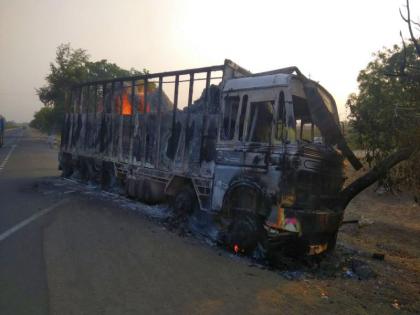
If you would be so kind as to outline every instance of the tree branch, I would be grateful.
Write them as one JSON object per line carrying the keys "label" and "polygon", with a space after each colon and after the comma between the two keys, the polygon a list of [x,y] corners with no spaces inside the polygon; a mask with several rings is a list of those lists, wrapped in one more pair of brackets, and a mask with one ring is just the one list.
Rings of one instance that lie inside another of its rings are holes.
{"label": "tree branch", "polygon": [[399,11],[402,18],[408,25],[410,36],[410,38],[414,45],[416,49],[417,55],[420,56],[420,45],[419,45],[417,40],[415,37],[413,32],[411,23],[412,23],[410,15],[410,11],[409,0],[406,0],[406,3],[407,17],[405,18],[402,13],[400,9]]}
{"label": "tree branch", "polygon": [[339,210],[344,210],[348,204],[355,196],[368,187],[374,183],[381,177],[385,175],[387,171],[397,164],[404,160],[408,159],[415,150],[412,148],[406,148],[398,151],[392,154],[379,163],[374,168],[364,175],[360,177],[349,185],[339,193],[338,200],[336,205]]}
{"label": "tree branch", "polygon": [[400,32],[400,36],[402,41],[403,49],[403,61],[401,63],[400,68],[400,72],[403,76],[405,73],[405,67],[406,69],[407,56],[406,47],[402,34],[401,30]]}

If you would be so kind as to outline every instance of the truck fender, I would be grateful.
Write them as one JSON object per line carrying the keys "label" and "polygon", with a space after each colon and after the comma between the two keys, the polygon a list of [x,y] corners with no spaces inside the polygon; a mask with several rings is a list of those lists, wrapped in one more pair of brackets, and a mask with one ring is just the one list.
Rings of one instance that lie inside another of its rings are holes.
{"label": "truck fender", "polygon": [[254,212],[265,217],[269,215],[270,209],[270,199],[265,192],[264,186],[263,186],[255,180],[251,180],[248,178],[241,177],[233,180],[230,184],[224,195],[223,200],[223,211],[225,211],[228,216],[231,214],[230,211],[234,203],[238,201],[238,196],[241,200],[245,199],[249,201],[253,200],[254,202],[249,209],[243,209],[250,212],[253,207]]}

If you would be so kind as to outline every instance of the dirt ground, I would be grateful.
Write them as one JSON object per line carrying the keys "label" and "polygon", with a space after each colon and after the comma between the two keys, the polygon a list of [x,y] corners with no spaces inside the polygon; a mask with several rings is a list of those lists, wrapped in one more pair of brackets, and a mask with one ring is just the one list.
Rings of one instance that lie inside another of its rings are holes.
{"label": "dirt ground", "polygon": [[[356,313],[380,313],[384,314],[405,312],[419,314],[420,309],[420,205],[415,202],[414,194],[407,192],[380,192],[375,184],[358,195],[347,207],[344,220],[359,220],[359,224],[347,224],[342,226],[339,233],[337,252],[339,256],[342,249],[354,251],[350,254],[355,259],[365,262],[376,275],[368,280],[350,281],[346,279],[330,279],[318,283],[333,295],[342,294],[348,297],[348,301],[357,301],[353,306],[359,305],[360,309],[354,309]],[[356,173],[348,167],[347,174],[349,183],[364,171]],[[383,254],[385,259],[374,259],[373,254]]]}
{"label": "dirt ground", "polygon": [[[413,194],[407,193],[400,193],[396,195],[391,193],[378,194],[372,186],[363,192],[353,200],[346,210],[345,220],[360,219],[359,224],[344,225],[340,230],[338,242],[348,248],[352,248],[358,251],[358,256],[368,262],[370,267],[376,272],[378,278],[357,283],[350,281],[336,281],[331,285],[337,290],[343,290],[350,296],[357,298],[362,306],[374,303],[378,305],[390,305],[393,309],[420,314],[420,207],[414,200]],[[386,255],[384,261],[370,258],[374,252]],[[384,309],[386,314],[392,311]]]}

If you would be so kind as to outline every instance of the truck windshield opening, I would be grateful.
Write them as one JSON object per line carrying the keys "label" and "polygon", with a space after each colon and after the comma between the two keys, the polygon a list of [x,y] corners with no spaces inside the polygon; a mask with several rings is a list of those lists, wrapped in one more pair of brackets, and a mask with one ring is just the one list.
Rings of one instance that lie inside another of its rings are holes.
{"label": "truck windshield opening", "polygon": [[248,128],[249,130],[247,140],[250,142],[257,142],[268,143],[270,139],[271,133],[271,127],[273,119],[274,100],[269,101],[253,102],[250,103],[250,110],[248,124]]}
{"label": "truck windshield opening", "polygon": [[307,100],[299,96],[293,95],[292,97],[294,116],[296,128],[296,139],[292,140],[298,140],[308,142],[322,142],[322,136],[320,131],[317,127],[313,122],[311,116],[308,106]]}
{"label": "truck windshield opening", "polygon": [[[271,136],[271,127],[273,120],[274,100],[254,102],[248,103],[248,96],[244,95],[241,102],[239,96],[229,97],[225,97],[225,104],[223,116],[223,126],[221,134],[221,140],[231,140],[236,139],[235,132],[237,129],[239,141],[268,143]],[[246,113],[248,112],[248,118],[246,118]],[[245,122],[247,119],[247,125]]]}

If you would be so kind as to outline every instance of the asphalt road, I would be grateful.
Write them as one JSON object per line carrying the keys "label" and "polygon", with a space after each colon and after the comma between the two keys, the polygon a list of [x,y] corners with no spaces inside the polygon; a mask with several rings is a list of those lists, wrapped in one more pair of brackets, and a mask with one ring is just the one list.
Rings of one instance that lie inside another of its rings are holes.
{"label": "asphalt road", "polygon": [[[0,235],[32,215],[56,202],[53,198],[31,192],[31,186],[37,178],[44,176],[58,176],[55,165],[56,153],[52,150],[45,149],[45,140],[34,137],[21,129],[6,130],[4,146],[0,150],[0,165],[4,165],[0,171]],[[45,275],[45,264],[43,252],[43,231],[44,219],[29,225],[7,238],[0,241],[0,314],[48,314],[48,286]]]}

